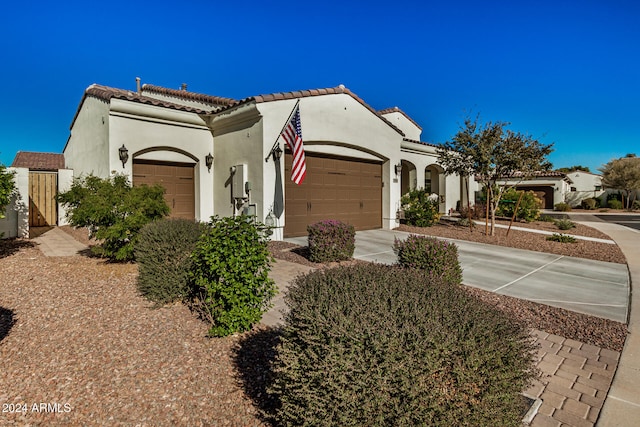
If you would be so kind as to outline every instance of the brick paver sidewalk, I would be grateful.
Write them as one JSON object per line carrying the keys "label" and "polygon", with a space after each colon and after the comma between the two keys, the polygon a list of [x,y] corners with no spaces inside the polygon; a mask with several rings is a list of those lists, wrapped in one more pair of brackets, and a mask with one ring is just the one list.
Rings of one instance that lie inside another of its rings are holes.
{"label": "brick paver sidewalk", "polygon": [[564,426],[585,427],[594,425],[602,408],[618,364],[620,353],[536,330],[532,332],[540,346],[538,353],[539,359],[537,365],[544,375],[525,394],[542,400],[542,404],[531,424],[532,427],[552,426],[557,427]]}

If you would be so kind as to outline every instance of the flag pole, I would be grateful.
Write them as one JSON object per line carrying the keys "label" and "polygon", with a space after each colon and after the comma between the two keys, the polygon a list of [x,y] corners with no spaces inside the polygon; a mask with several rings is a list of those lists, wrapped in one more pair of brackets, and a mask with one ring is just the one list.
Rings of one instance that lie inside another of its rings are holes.
{"label": "flag pole", "polygon": [[294,107],[290,113],[287,120],[286,121],[281,130],[277,135],[274,143],[272,147],[265,158],[265,162],[268,162],[268,160],[271,155],[274,151],[278,143],[278,141],[281,135],[286,127],[289,123],[296,109],[299,105],[300,100],[298,99]]}

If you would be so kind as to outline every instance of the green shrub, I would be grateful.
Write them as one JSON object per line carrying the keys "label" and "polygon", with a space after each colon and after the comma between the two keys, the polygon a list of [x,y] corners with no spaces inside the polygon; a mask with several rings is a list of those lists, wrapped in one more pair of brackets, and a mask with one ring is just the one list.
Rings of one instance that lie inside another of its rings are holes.
{"label": "green shrub", "polygon": [[220,218],[216,216],[212,218],[198,242],[192,255],[191,294],[193,308],[212,325],[209,331],[210,336],[226,336],[236,332],[249,330],[253,325],[261,320],[262,315],[270,306],[270,301],[276,292],[274,281],[268,277],[272,258],[269,254],[266,237],[268,228],[261,224],[253,224],[252,217],[244,216]]}
{"label": "green shrub", "polygon": [[312,272],[295,280],[285,298],[289,308],[269,376],[268,397],[278,402],[271,421],[283,426],[520,426],[522,416],[520,394],[537,372],[533,368],[533,345],[526,330],[512,319],[472,297],[461,287],[427,279],[421,270],[374,264],[364,264]]}
{"label": "green shrub", "polygon": [[134,249],[138,232],[145,224],[168,215],[169,208],[164,199],[164,190],[160,185],[149,186],[145,185],[132,187],[126,175],[116,175],[110,178],[100,178],[93,175],[75,178],[70,189],[66,192],[58,194],[57,200],[67,208],[67,217],[71,225],[75,227],[88,227],[90,236],[103,241],[100,245],[92,248],[96,254],[118,261],[131,261],[134,257]]}
{"label": "green shrub", "polygon": [[[540,215],[540,209],[542,205],[542,201],[537,197],[533,191],[526,191],[523,195],[518,208],[516,218],[531,222],[537,220]],[[503,195],[498,207],[496,214],[499,216],[512,217],[518,200],[522,192],[514,189],[508,189]]]}
{"label": "green shrub", "polygon": [[462,227],[469,227],[474,228],[476,227],[476,223],[472,220],[470,221],[468,217],[463,217],[459,219],[459,221],[455,224]]}
{"label": "green shrub", "polygon": [[538,220],[544,222],[550,222],[554,223],[556,220],[555,218],[549,215],[543,214],[545,215],[541,215]]}
{"label": "green shrub", "polygon": [[567,212],[572,210],[571,206],[569,204],[562,202],[563,203],[559,203],[554,206],[554,210],[563,212]]}
{"label": "green shrub", "polygon": [[190,256],[193,251],[200,236],[204,230],[203,225],[197,222],[184,219],[160,219],[147,224],[140,230],[134,251],[139,270],[137,285],[139,292],[148,299],[160,305],[186,299],[189,294],[189,274],[192,264]]}
{"label": "green shrub", "polygon": [[607,201],[609,208],[618,210],[623,208],[623,206],[622,201],[616,199],[612,199]]}
{"label": "green shrub", "polygon": [[12,197],[15,191],[15,185],[14,178],[15,172],[11,171],[7,171],[6,167],[0,162],[0,219],[5,218],[5,209],[11,202]]}
{"label": "green shrub", "polygon": [[355,229],[352,225],[348,225],[336,220],[326,220],[307,226],[308,236],[309,257],[312,262],[328,262],[348,260],[352,257],[355,249]]}
{"label": "green shrub", "polygon": [[599,199],[592,198],[589,198],[582,200],[581,205],[583,209],[588,210],[595,210],[598,206],[599,208]]}
{"label": "green shrub", "polygon": [[576,224],[570,220],[566,219],[562,219],[555,221],[555,225],[561,230],[568,230],[572,228],[576,227]]}
{"label": "green shrub", "polygon": [[634,200],[632,206],[632,210],[640,210],[640,200]]}
{"label": "green shrub", "polygon": [[460,284],[462,280],[462,270],[459,263],[457,246],[453,243],[431,237],[414,235],[409,235],[405,242],[396,238],[394,242],[393,249],[398,256],[398,263],[404,267],[420,269],[428,272],[428,276],[433,279],[439,279],[447,283],[454,284]]}
{"label": "green shrub", "polygon": [[554,241],[562,243],[575,243],[577,242],[576,238],[570,235],[554,233],[553,235],[546,238],[546,240],[550,241]]}
{"label": "green shrub", "polygon": [[413,189],[401,197],[401,203],[406,224],[413,226],[424,227],[428,227],[437,223],[442,215],[439,212],[439,203],[437,197],[433,198],[425,189]]}

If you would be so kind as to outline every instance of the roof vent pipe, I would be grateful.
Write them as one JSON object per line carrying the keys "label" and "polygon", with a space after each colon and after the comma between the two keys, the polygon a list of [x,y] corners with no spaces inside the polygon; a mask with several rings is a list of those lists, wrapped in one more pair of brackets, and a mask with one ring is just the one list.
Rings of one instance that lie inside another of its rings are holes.
{"label": "roof vent pipe", "polygon": [[141,81],[140,77],[136,77],[136,89],[138,94],[142,93],[141,92]]}
{"label": "roof vent pipe", "polygon": [[187,91],[187,85],[186,83],[182,83],[181,86],[181,91]]}

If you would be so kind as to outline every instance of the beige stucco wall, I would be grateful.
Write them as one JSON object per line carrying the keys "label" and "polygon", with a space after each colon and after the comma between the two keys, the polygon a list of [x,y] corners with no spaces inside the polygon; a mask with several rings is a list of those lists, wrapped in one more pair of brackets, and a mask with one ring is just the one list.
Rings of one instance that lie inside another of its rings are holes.
{"label": "beige stucco wall", "polygon": [[[569,187],[574,187],[576,191],[568,191],[565,196],[565,201],[572,206],[579,206],[583,200],[588,198],[599,197],[604,194],[604,190],[602,188],[602,177],[599,175],[589,173],[582,171],[577,171],[566,174],[573,182]],[[596,186],[600,187],[600,190],[596,191]]]}
{"label": "beige stucco wall", "polygon": [[[383,228],[391,228],[396,226],[396,206],[400,196],[400,182],[392,182],[395,176],[394,165],[400,162],[400,144],[403,136],[348,94],[330,95],[304,98],[300,99],[301,122],[305,151],[310,152],[326,153],[362,159],[382,161],[383,176],[382,203],[382,220]],[[261,158],[263,162],[295,105],[296,99],[256,104],[262,116],[263,141]],[[275,176],[272,159],[263,170],[263,178],[265,185],[263,205],[257,207],[264,219],[273,203]],[[284,172],[284,163],[280,162],[283,181],[288,178]],[[280,138],[280,147],[284,150],[285,142]],[[280,219],[280,225],[284,227],[284,213]]]}
{"label": "beige stucco wall", "polygon": [[[74,172],[72,169],[59,169],[58,172],[58,176],[57,180],[58,184],[58,193],[62,193],[67,191],[70,189],[73,182]],[[69,224],[66,217],[66,210],[64,206],[58,203],[58,225],[61,226]]]}
{"label": "beige stucco wall", "polygon": [[29,170],[26,168],[13,168],[11,167],[6,169],[14,174],[14,181],[16,192],[11,204],[6,207],[5,218],[0,219],[0,233],[3,233],[3,238],[9,238],[20,237],[27,238],[29,234],[28,224],[29,202]]}
{"label": "beige stucco wall", "polygon": [[76,176],[92,174],[104,177],[108,176],[110,172],[109,163],[109,103],[92,97],[86,97],[76,118],[72,124],[71,133],[63,151],[66,168],[74,169]]}
{"label": "beige stucco wall", "polygon": [[421,136],[422,130],[418,127],[412,122],[403,114],[401,112],[394,111],[382,115],[390,122],[404,133],[406,138],[412,139],[418,141],[419,141]]}
{"label": "beige stucco wall", "polygon": [[[123,173],[131,177],[132,173],[133,160],[138,159],[191,163],[195,164],[195,207],[196,219],[206,221],[213,213],[213,196],[211,190],[213,183],[213,173],[208,171],[204,160],[207,154],[213,153],[213,136],[203,120],[196,114],[119,100],[112,100],[110,116],[108,157],[109,161],[109,175],[116,173]],[[123,167],[118,150],[123,144],[128,150],[129,158]]]}

